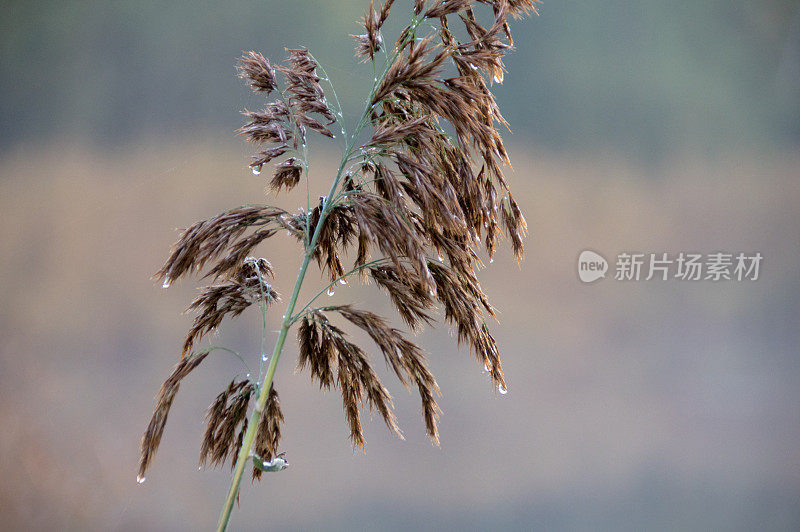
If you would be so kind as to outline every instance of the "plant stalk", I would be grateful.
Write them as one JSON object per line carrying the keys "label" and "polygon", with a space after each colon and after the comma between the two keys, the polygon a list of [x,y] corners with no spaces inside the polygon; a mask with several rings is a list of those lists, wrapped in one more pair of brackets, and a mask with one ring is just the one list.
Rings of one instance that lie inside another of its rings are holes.
{"label": "plant stalk", "polygon": [[[312,237],[307,243],[304,256],[282,323],[279,335],[276,341],[267,371],[259,390],[259,394],[256,405],[252,413],[237,459],[230,487],[222,510],[220,514],[217,531],[222,532],[226,530],[234,504],[237,498],[243,474],[250,458],[258,427],[265,408],[279,359],[294,318],[293,314],[304,279],[316,248],[317,241],[326,220],[335,203],[337,188],[361,131],[367,123],[372,107],[371,102],[377,89],[391,64],[399,56],[399,46],[387,57],[382,74],[376,78],[362,114],[356,127],[349,138],[336,175],[325,201]],[[410,27],[415,30],[422,17],[414,17]]]}
{"label": "plant stalk", "polygon": [[[228,494],[218,522],[218,532],[222,532],[226,529],[234,503],[237,497],[242,477],[246,466],[249,461],[258,426],[268,398],[278,361],[282,351],[289,330],[293,322],[292,318],[302,284],[314,253],[319,235],[326,219],[334,204],[333,200],[346,163],[364,121],[362,117],[360,126],[349,142],[338,171],[324,205],[312,237],[307,247],[297,278],[295,285],[284,316],[278,338],[275,344],[268,368],[262,384],[259,389],[259,394],[256,405],[252,413],[237,460]],[[364,117],[369,113],[365,110]]]}

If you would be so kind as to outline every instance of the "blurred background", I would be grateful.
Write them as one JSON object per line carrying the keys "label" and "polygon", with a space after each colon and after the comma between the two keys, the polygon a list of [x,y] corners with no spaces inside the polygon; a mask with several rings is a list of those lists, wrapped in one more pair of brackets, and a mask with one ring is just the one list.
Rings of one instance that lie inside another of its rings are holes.
{"label": "blurred background", "polygon": [[[445,325],[419,335],[442,390],[441,449],[427,442],[416,399],[379,367],[394,397],[406,441],[397,441],[377,419],[366,424],[367,451],[353,453],[336,392],[320,393],[305,374],[293,374],[296,347],[288,347],[275,378],[286,418],[283,446],[292,467],[243,490],[232,529],[402,530],[406,529],[587,530],[797,530],[800,526],[800,150],[800,1],[678,1],[545,1],[537,18],[513,23],[517,50],[505,61],[510,72],[495,93],[513,130],[506,137],[515,169],[508,176],[531,230],[521,268],[505,249],[480,277],[501,313],[493,332],[501,347],[510,393],[499,397],[465,348],[458,350]],[[265,178],[246,169],[252,149],[234,135],[241,109],[261,103],[235,76],[233,62],[242,50],[258,49],[278,63],[285,47],[306,45],[327,68],[351,121],[361,108],[372,69],[353,60],[351,39],[367,1],[240,1],[225,2],[7,1],[0,5],[0,474],[0,513],[5,529],[183,530],[212,528],[228,487],[229,470],[197,471],[205,408],[234,375],[248,372],[233,356],[215,354],[185,381],[175,402],[158,455],[144,485],[135,482],[139,443],[160,385],[175,363],[191,317],[180,314],[196,291],[194,279],[164,291],[150,280],[182,227],[236,205],[263,201]],[[576,271],[578,253],[592,248],[613,262],[618,252],[760,252],[764,257],[758,281],[579,282]],[[242,351],[257,372],[260,316],[254,311],[224,325],[215,343]],[[278,292],[290,292],[300,251],[277,237],[258,250],[276,266]],[[331,300],[355,303],[396,318],[382,294],[369,287],[340,288]],[[337,161],[334,146],[320,142],[312,145],[314,189],[325,190]],[[411,3],[398,0],[386,36],[396,35]],[[273,339],[282,312],[275,308],[267,323]],[[320,278],[312,273],[303,293],[315,294]]]}

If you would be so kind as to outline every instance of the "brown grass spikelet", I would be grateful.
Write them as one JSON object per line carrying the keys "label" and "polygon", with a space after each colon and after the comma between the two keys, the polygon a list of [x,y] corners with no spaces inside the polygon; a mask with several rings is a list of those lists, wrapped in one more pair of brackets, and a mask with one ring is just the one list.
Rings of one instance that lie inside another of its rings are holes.
{"label": "brown grass spikelet", "polygon": [[138,474],[138,482],[143,482],[147,471],[160,443],[169,412],[182,380],[198,366],[199,366],[208,354],[207,350],[206,352],[193,353],[183,358],[175,367],[173,371],[163,384],[157,396],[157,403],[150,421],[141,441],[141,455]]}
{"label": "brown grass spikelet", "polygon": [[200,466],[208,464],[212,466],[223,465],[229,458],[232,468],[235,464],[236,456],[241,446],[243,435],[247,428],[247,421],[246,416],[254,387],[253,383],[246,379],[239,382],[234,379],[224,391],[219,394],[208,410],[206,418],[206,430],[201,448],[200,459]]}
{"label": "brown grass spikelet", "polygon": [[310,129],[326,136],[333,137],[333,133],[318,120],[310,116],[311,112],[317,114],[328,121],[328,125],[336,121],[335,117],[329,107],[317,73],[317,64],[304,47],[297,49],[288,49],[287,66],[276,67],[284,74],[286,81],[289,105],[301,140],[305,143],[306,129]]}
{"label": "brown grass spikelet", "polygon": [[276,170],[270,183],[270,187],[277,192],[283,187],[288,191],[295,187],[300,180],[303,166],[298,163],[296,158],[291,157],[276,166]]}
{"label": "brown grass spikelet", "polygon": [[[278,393],[273,386],[270,389],[266,404],[265,411],[258,425],[254,447],[254,452],[260,459],[268,461],[277,456],[281,435],[281,426],[284,421],[284,417],[280,405]],[[259,480],[263,471],[254,467],[252,473],[253,480]]]}
{"label": "brown grass spikelet", "polygon": [[184,343],[183,352],[184,356],[190,352],[195,342],[208,333],[216,329],[225,317],[236,317],[257,300],[261,300],[266,307],[279,298],[278,294],[263,278],[271,272],[270,263],[263,261],[247,261],[225,281],[204,288],[187,309],[187,312],[198,312]]}
{"label": "brown grass spikelet", "polygon": [[[320,381],[320,386],[329,387],[333,385],[339,388],[342,394],[344,411],[350,430],[350,437],[356,447],[364,448],[364,440],[359,411],[359,406],[365,402],[373,409],[377,410],[389,428],[402,437],[393,412],[393,403],[389,392],[381,383],[376,373],[372,368],[366,355],[358,346],[347,340],[344,332],[330,322],[322,310],[314,309],[305,316],[301,324],[298,334],[300,353],[298,368],[311,367],[312,377]],[[338,306],[331,309],[338,310]]]}
{"label": "brown grass spikelet", "polygon": [[473,2],[470,0],[436,0],[432,6],[425,12],[425,17],[430,18],[437,18],[444,17],[447,15],[456,13],[470,7]]}
{"label": "brown grass spikelet", "polygon": [[258,92],[264,92],[268,95],[277,87],[275,72],[269,61],[260,53],[253,51],[244,52],[237,66],[241,78],[249,80],[252,90]]}
{"label": "brown grass spikelet", "polygon": [[379,51],[383,43],[379,30],[382,23],[379,13],[375,11],[374,0],[370,0],[369,8],[366,14],[364,15],[361,23],[365,30],[365,34],[357,35],[350,35],[356,40],[356,57],[362,57],[364,61],[369,60],[373,60],[375,53]]}
{"label": "brown grass spikelet", "polygon": [[[235,252],[237,246],[242,244],[237,241],[251,229],[263,229],[270,226],[279,226],[281,216],[285,214],[284,210],[266,206],[243,206],[225,212],[212,218],[195,223],[183,232],[177,242],[173,245],[170,255],[165,263],[152,278],[161,282],[164,288],[168,287],[176,280],[189,273],[193,273],[203,268],[208,262],[218,258],[225,252],[224,264],[213,270],[213,277],[221,276],[232,268],[238,266],[239,262],[231,260],[231,251]],[[255,244],[251,241],[252,246],[244,245],[248,252]],[[263,238],[267,238],[273,233],[262,233]]]}

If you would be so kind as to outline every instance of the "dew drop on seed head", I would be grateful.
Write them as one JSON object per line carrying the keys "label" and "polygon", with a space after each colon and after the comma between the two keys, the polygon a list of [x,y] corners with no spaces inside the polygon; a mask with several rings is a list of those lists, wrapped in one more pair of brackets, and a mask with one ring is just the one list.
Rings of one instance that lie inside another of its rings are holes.
{"label": "dew drop on seed head", "polygon": [[138,475],[137,478],[137,483],[140,484],[144,483],[146,479],[146,477],[141,475]]}
{"label": "dew drop on seed head", "polygon": [[486,364],[485,362],[484,367],[484,372],[490,372],[491,370],[487,362]]}
{"label": "dew drop on seed head", "polygon": [[269,358],[269,355],[265,354],[262,354],[262,362],[266,362]]}
{"label": "dew drop on seed head", "polygon": [[252,167],[252,172],[254,175],[258,175],[261,173],[262,165],[257,165]]}
{"label": "dew drop on seed head", "polygon": [[338,281],[340,285],[348,285],[348,283],[345,279],[341,279]]}
{"label": "dew drop on seed head", "polygon": [[506,387],[501,383],[502,384],[498,384],[498,392],[502,395],[504,395],[508,393],[508,391]]}
{"label": "dew drop on seed head", "polygon": [[336,286],[332,285],[327,289],[327,292],[326,292],[328,296],[333,296],[335,292],[335,287]]}
{"label": "dew drop on seed head", "polygon": [[437,255],[437,257],[438,261],[442,262],[444,260],[441,254]]}
{"label": "dew drop on seed head", "polygon": [[251,375],[252,374],[248,373],[246,375],[246,379],[250,379]]}
{"label": "dew drop on seed head", "polygon": [[161,287],[165,289],[170,287],[171,283],[171,279],[168,277],[166,277]]}
{"label": "dew drop on seed head", "polygon": [[490,258],[489,263],[493,263],[494,261],[494,259],[492,258]]}

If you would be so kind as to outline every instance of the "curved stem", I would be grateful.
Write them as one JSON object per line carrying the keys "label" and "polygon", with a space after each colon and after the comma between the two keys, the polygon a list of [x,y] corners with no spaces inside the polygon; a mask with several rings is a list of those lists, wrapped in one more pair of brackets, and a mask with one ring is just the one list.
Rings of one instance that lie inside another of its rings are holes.
{"label": "curved stem", "polygon": [[328,284],[313,297],[306,304],[297,314],[292,317],[292,323],[296,322],[299,318],[310,306],[316,300],[338,283],[353,274],[359,272],[364,269],[389,260],[386,258],[380,258],[356,267],[352,269]]}

